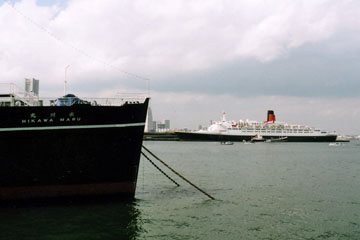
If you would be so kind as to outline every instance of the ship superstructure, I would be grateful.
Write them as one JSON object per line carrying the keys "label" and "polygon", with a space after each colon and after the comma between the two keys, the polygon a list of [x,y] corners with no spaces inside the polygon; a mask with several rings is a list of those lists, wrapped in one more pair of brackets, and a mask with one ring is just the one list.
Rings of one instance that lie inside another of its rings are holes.
{"label": "ship superstructure", "polygon": [[214,122],[205,130],[200,130],[196,132],[176,132],[180,140],[199,141],[252,141],[250,140],[259,135],[265,139],[273,139],[275,140],[280,139],[284,141],[312,141],[316,142],[321,141],[331,142],[336,140],[336,135],[319,129],[307,126],[295,124],[290,124],[276,121],[276,118],[273,110],[269,110],[267,116],[267,120],[262,122],[249,120],[231,121],[226,120],[225,113],[223,113],[223,117],[221,121]]}

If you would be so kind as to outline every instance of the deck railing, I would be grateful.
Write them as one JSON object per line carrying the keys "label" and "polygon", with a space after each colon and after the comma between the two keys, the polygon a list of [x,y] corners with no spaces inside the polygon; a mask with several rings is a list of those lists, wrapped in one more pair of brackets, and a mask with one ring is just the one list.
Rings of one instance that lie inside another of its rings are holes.
{"label": "deck railing", "polygon": [[[22,89],[16,85],[11,83],[0,83],[0,102],[8,101],[10,106],[45,106],[51,106],[56,105],[57,99],[68,99],[61,96],[56,98],[48,97],[41,97],[35,96],[32,92],[28,92]],[[130,104],[143,103],[147,97],[147,93],[117,93],[115,97],[105,97],[99,98],[87,97],[75,96],[80,99],[82,103],[90,104],[96,106],[120,106],[126,104]]]}

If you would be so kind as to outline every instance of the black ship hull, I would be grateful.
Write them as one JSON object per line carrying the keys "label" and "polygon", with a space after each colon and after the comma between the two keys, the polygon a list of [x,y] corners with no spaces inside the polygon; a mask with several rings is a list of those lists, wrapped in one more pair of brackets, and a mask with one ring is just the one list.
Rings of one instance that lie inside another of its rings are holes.
{"label": "black ship hull", "polygon": [[146,115],[148,100],[143,103],[127,104],[120,106],[100,106],[78,105],[63,107],[0,107],[0,200],[51,198],[78,196],[115,195],[128,199],[134,197]]}
{"label": "black ship hull", "polygon": [[[218,142],[231,141],[235,142],[250,141],[254,136],[247,135],[247,136],[240,135],[218,134],[201,133],[187,132],[175,132],[180,141],[199,141]],[[326,135],[324,136],[262,136],[265,140],[270,139],[278,139],[286,137],[283,141],[288,142],[335,142],[337,137],[336,135]]]}

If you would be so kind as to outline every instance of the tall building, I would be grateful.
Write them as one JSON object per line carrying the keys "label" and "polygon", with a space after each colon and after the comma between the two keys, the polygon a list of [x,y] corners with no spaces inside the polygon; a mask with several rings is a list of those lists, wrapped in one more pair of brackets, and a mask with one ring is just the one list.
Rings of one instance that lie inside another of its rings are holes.
{"label": "tall building", "polygon": [[156,131],[156,122],[154,121],[153,120],[151,108],[149,107],[148,109],[146,123],[145,128],[145,132],[152,132]]}
{"label": "tall building", "polygon": [[33,95],[38,97],[39,95],[39,80],[33,78],[31,79],[25,79],[25,91],[28,92],[34,93],[33,94]]}
{"label": "tall building", "polygon": [[165,128],[169,130],[170,128],[170,120],[165,120]]}

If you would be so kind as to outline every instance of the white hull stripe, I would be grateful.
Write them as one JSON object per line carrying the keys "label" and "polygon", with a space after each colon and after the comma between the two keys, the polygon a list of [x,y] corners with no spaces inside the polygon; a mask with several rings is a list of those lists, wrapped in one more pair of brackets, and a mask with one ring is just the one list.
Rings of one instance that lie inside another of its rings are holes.
{"label": "white hull stripe", "polygon": [[34,127],[26,127],[6,128],[0,128],[0,132],[11,131],[23,131],[42,130],[52,130],[71,129],[87,129],[106,128],[115,128],[128,127],[145,126],[145,123],[129,123],[125,124],[114,124],[94,125],[82,125],[62,126],[54,126]]}

